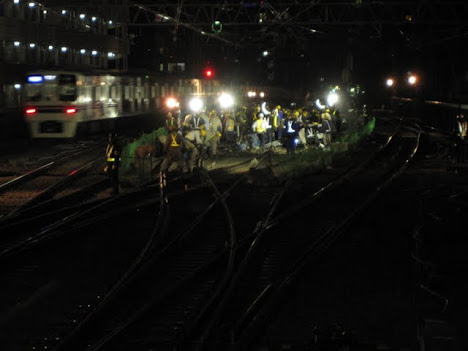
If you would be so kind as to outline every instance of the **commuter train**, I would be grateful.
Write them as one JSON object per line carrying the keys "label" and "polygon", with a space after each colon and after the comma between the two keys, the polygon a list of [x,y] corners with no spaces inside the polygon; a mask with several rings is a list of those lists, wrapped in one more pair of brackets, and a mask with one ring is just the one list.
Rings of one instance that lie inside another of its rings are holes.
{"label": "commuter train", "polygon": [[261,92],[268,96],[284,96],[284,92],[274,92],[274,88],[245,85],[223,85],[220,81],[213,79],[192,79],[164,78],[147,75],[143,75],[107,73],[91,73],[55,70],[38,70],[27,74],[23,93],[24,117],[29,129],[31,138],[72,138],[78,135],[91,133],[101,130],[109,130],[115,127],[118,118],[133,118],[147,114],[153,114],[163,107],[168,97],[176,97],[179,101],[183,110],[193,96],[205,97],[205,106],[215,106],[217,97],[226,91],[236,96],[237,104],[244,104],[243,100],[251,90]]}
{"label": "commuter train", "polygon": [[24,103],[24,116],[32,138],[71,138],[76,136],[78,131],[86,133],[114,127],[117,118],[128,118],[156,111],[160,107],[165,96],[174,95],[179,97],[192,95],[215,94],[218,90],[218,83],[214,81],[204,82],[199,79],[174,79],[169,82],[155,81],[154,77],[145,75],[139,76],[127,74],[97,74],[67,71],[41,71],[27,73],[23,99]]}

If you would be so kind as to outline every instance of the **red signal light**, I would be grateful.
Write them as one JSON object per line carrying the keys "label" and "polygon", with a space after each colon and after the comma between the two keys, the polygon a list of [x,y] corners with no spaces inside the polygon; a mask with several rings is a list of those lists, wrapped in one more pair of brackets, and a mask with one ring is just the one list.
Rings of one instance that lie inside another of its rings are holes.
{"label": "red signal light", "polygon": [[31,115],[36,113],[37,112],[36,108],[27,108],[25,112],[27,113],[25,114]]}
{"label": "red signal light", "polygon": [[214,71],[211,69],[205,69],[204,74],[206,78],[212,78],[214,75]]}
{"label": "red signal light", "polygon": [[67,114],[73,114],[77,112],[76,108],[67,108],[66,111]]}

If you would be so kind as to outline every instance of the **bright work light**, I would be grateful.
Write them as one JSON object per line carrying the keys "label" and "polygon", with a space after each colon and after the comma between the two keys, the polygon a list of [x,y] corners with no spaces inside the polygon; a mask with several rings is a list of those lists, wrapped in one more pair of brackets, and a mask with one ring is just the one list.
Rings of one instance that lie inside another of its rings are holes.
{"label": "bright work light", "polygon": [[218,100],[222,108],[229,108],[233,106],[234,102],[233,98],[230,94],[224,93],[219,97],[219,99]]}
{"label": "bright work light", "polygon": [[190,100],[189,105],[190,109],[194,112],[199,112],[203,107],[203,101],[199,98],[195,97]]}

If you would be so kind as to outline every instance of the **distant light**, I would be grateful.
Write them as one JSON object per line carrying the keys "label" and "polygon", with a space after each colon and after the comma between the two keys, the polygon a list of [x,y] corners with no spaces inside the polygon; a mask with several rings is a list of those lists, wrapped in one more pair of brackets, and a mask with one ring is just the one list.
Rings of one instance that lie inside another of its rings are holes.
{"label": "distant light", "polygon": [[14,4],[19,4],[20,2],[20,0],[14,0],[14,2],[13,0]]}
{"label": "distant light", "polygon": [[66,47],[61,47],[61,51],[65,53],[66,51],[67,53],[68,48]]}
{"label": "distant light", "polygon": [[67,14],[67,10],[62,10],[61,13],[62,15],[66,15]]}
{"label": "distant light", "polygon": [[101,87],[102,86],[105,86],[106,84],[106,82],[100,82]]}
{"label": "distant light", "polygon": [[31,2],[27,5],[31,8],[34,8],[36,5],[36,3],[32,2]]}
{"label": "distant light", "polygon": [[166,106],[170,109],[174,108],[179,107],[179,102],[174,98],[168,98],[166,101]]}
{"label": "distant light", "polygon": [[15,41],[14,44],[15,47],[18,47],[22,44],[18,41]]}
{"label": "distant light", "polygon": [[85,54],[86,52],[86,50],[85,49],[81,49],[80,52],[81,54]]}
{"label": "distant light", "polygon": [[86,16],[85,14],[81,14],[80,13],[79,18],[83,20],[84,18],[85,20]]}
{"label": "distant light", "polygon": [[98,52],[94,50],[91,52],[92,56],[97,56]]}
{"label": "distant light", "polygon": [[27,81],[30,83],[42,83],[44,79],[43,76],[39,75],[32,75],[27,77]]}
{"label": "distant light", "polygon": [[97,18],[93,16],[91,19],[94,23],[97,19]]}
{"label": "distant light", "polygon": [[43,10],[43,14],[46,15],[47,14],[47,10]]}
{"label": "distant light", "polygon": [[414,85],[417,81],[417,77],[413,75],[411,75],[410,77],[409,75],[408,82],[410,85]]}
{"label": "distant light", "polygon": [[264,92],[260,92],[259,96],[262,98],[266,95],[265,94]]}
{"label": "distant light", "polygon": [[167,16],[163,16],[164,21],[165,20],[169,20],[169,17]]}
{"label": "distant light", "polygon": [[36,46],[36,44],[34,43],[30,43],[29,46],[31,48],[35,48]]}
{"label": "distant light", "polygon": [[265,50],[266,51],[262,51],[264,52],[262,53],[264,57],[268,56],[269,54],[269,52]]}
{"label": "distant light", "polygon": [[77,112],[76,108],[67,108],[66,111],[67,114],[73,114]]}
{"label": "distant light", "polygon": [[218,100],[222,108],[228,108],[232,107],[234,103],[234,99],[233,98],[230,94],[224,93],[219,97],[219,99]]}
{"label": "distant light", "polygon": [[333,92],[331,93],[327,96],[327,103],[329,106],[333,106],[338,100],[338,94],[337,94]]}
{"label": "distant light", "polygon": [[386,84],[388,87],[392,87],[394,84],[395,83],[393,79],[391,78],[390,78],[386,80]]}
{"label": "distant light", "polygon": [[46,80],[54,80],[56,79],[56,75],[45,75],[44,78]]}
{"label": "distant light", "polygon": [[203,107],[203,101],[199,98],[196,97],[191,100],[190,99],[189,105],[190,109],[194,112],[199,112]]}
{"label": "distant light", "polygon": [[49,49],[50,51],[54,49],[55,48],[51,45],[49,45],[48,47],[48,51]]}
{"label": "distant light", "polygon": [[111,52],[110,52],[106,55],[109,57],[115,57],[115,53]]}
{"label": "distant light", "polygon": [[26,114],[30,114],[28,115],[36,113],[37,109],[36,111],[36,108],[28,108],[25,110]]}
{"label": "distant light", "polygon": [[14,84],[14,88],[18,90],[21,89],[21,84]]}
{"label": "distant light", "polygon": [[109,25],[113,25],[113,21],[111,20],[109,20],[108,23]]}

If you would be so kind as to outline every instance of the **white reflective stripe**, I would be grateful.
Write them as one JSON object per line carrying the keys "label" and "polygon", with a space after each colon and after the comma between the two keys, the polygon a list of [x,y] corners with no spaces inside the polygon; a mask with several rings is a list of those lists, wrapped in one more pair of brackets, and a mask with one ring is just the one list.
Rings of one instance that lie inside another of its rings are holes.
{"label": "white reflective stripe", "polygon": [[292,123],[293,123],[292,121],[288,121],[287,123],[288,125],[287,132],[290,133],[294,133],[295,131],[296,130],[292,129]]}
{"label": "white reflective stripe", "polygon": [[466,137],[467,133],[468,126],[468,122],[464,121],[462,122],[458,122],[458,128],[460,133],[462,137]]}
{"label": "white reflective stripe", "polygon": [[200,118],[194,118],[194,127],[197,128],[198,128],[199,124]]}
{"label": "white reflective stripe", "polygon": [[272,125],[270,125],[270,117],[267,117],[266,122],[266,128],[268,129],[272,127]]}
{"label": "white reflective stripe", "polygon": [[313,137],[314,135],[313,130],[312,128],[308,128],[307,131],[307,137]]}

